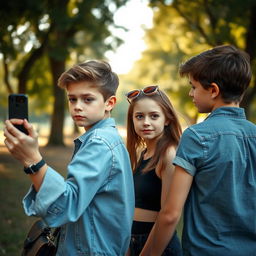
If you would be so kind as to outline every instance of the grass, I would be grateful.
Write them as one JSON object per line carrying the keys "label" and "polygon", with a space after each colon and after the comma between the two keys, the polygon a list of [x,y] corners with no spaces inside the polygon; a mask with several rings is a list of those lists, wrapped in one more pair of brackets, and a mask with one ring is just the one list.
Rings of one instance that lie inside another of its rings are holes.
{"label": "grass", "polygon": [[[4,146],[0,146],[0,200],[1,204],[0,217],[0,256],[16,256],[21,255],[21,250],[25,238],[32,224],[37,219],[35,218],[26,216],[24,213],[22,203],[22,199],[28,190],[30,184],[30,180],[23,172],[22,167],[18,161],[12,158],[6,150]],[[47,162],[65,176],[66,170],[66,164],[68,163],[72,153],[72,147],[61,148],[42,148],[42,154]]]}
{"label": "grass", "polygon": [[[25,175],[19,162],[10,156],[5,147],[0,145],[0,200],[1,204],[0,211],[0,256],[17,256],[21,255],[21,250],[25,238],[32,224],[36,219],[36,218],[25,216],[22,205],[22,199],[28,190],[30,183],[29,178]],[[66,174],[66,166],[70,159],[72,154],[72,146],[67,147],[56,147],[52,148],[46,147],[42,147],[41,150],[43,156],[47,163],[60,172],[65,178]],[[180,237],[182,226],[182,222],[180,222],[177,229]]]}

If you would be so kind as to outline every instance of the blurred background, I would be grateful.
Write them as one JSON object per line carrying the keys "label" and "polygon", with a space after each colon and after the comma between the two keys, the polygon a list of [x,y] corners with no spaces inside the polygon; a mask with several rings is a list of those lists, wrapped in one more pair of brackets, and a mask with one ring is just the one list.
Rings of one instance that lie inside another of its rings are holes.
{"label": "blurred background", "polygon": [[22,209],[21,200],[29,185],[29,180],[23,174],[20,165],[8,155],[3,144],[3,123],[7,116],[7,101],[9,93],[26,93],[29,97],[29,110],[30,120],[35,126],[40,136],[40,145],[49,163],[60,170],[65,177],[65,166],[72,151],[72,140],[82,132],[73,123],[68,116],[65,92],[57,87],[57,80],[61,73],[75,64],[90,59],[103,59],[109,61],[113,69],[120,76],[120,85],[118,91],[118,104],[112,113],[116,119],[120,133],[125,138],[126,113],[128,104],[124,95],[130,90],[157,83],[169,96],[179,115],[183,128],[202,120],[205,116],[199,115],[188,95],[189,88],[187,79],[179,77],[178,70],[180,64],[195,54],[212,47],[223,44],[232,44],[244,50],[250,55],[253,77],[249,88],[241,104],[245,109],[249,120],[256,122],[256,0],[129,0],[10,0],[1,2],[0,7],[0,154],[0,255],[18,256],[24,239],[32,220],[25,216]]}

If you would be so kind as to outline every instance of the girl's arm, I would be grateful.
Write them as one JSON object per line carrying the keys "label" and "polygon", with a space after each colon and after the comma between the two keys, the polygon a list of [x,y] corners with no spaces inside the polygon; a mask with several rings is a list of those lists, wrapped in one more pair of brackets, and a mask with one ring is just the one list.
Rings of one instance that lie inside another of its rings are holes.
{"label": "girl's arm", "polygon": [[[160,177],[162,182],[161,201],[161,209],[163,208],[165,200],[166,200],[169,190],[172,177],[174,170],[174,166],[171,164],[173,159],[174,159],[176,152],[175,148],[174,147],[170,147],[164,158],[164,163],[166,164],[166,168],[159,170],[159,168],[156,168],[156,172],[159,177]],[[154,235],[154,227],[153,227],[147,240],[145,244],[144,248],[141,253],[141,255],[147,255],[149,254],[149,250],[152,244],[152,240]]]}
{"label": "girl's arm", "polygon": [[141,255],[161,255],[164,250],[172,237],[179,220],[182,213],[182,210],[189,192],[193,180],[193,176],[192,176],[182,168],[176,165],[175,169],[170,186],[169,192],[163,208],[161,210],[156,221],[154,228],[154,232],[150,238],[151,242],[146,244]]}

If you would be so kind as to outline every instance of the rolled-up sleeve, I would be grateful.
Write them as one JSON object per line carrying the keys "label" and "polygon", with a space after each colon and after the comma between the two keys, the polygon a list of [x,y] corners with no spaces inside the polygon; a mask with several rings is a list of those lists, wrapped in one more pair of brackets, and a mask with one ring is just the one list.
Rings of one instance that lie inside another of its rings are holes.
{"label": "rolled-up sleeve", "polygon": [[25,212],[28,216],[38,216],[42,217],[46,215],[47,214],[47,210],[50,206],[54,202],[65,192],[66,188],[66,183],[63,177],[55,171],[50,167],[48,167],[42,184],[39,191],[37,193],[32,185],[29,190],[29,191],[26,195],[23,200],[23,204]]}
{"label": "rolled-up sleeve", "polygon": [[194,176],[196,172],[200,167],[203,160],[204,154],[204,148],[205,146],[203,141],[198,135],[192,128],[187,128],[182,135],[177,151],[176,156],[173,161],[173,164],[181,167],[185,170],[191,175]]}

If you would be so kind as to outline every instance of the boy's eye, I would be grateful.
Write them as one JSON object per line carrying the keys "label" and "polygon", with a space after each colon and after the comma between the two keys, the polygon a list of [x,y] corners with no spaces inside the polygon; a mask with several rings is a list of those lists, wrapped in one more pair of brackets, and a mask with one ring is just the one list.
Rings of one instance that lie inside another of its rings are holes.
{"label": "boy's eye", "polygon": [[91,97],[86,97],[82,100],[86,103],[89,103],[93,101],[94,99]]}
{"label": "boy's eye", "polygon": [[68,101],[71,102],[71,103],[76,101],[76,98],[68,98]]}

